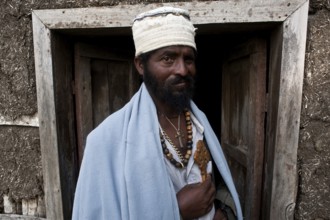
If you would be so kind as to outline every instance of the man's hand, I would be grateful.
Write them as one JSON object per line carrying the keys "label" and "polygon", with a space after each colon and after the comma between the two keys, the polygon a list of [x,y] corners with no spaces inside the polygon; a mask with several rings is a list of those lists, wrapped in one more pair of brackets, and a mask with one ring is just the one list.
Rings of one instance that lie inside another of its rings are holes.
{"label": "man's hand", "polygon": [[216,210],[213,220],[227,220],[227,217],[226,216],[220,208]]}
{"label": "man's hand", "polygon": [[177,198],[181,215],[184,220],[192,219],[200,217],[206,214],[211,211],[216,193],[216,189],[209,174],[206,179],[203,183],[189,184],[182,188],[177,194]]}

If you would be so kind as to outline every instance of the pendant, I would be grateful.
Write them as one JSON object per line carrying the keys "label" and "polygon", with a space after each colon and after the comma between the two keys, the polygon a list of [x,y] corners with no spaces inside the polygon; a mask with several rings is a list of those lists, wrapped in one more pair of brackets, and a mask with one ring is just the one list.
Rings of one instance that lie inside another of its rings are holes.
{"label": "pendant", "polygon": [[184,138],[184,135],[180,133],[182,132],[179,130],[177,130],[175,137],[178,138],[179,142],[180,148],[183,148],[184,147],[183,143],[182,138]]}

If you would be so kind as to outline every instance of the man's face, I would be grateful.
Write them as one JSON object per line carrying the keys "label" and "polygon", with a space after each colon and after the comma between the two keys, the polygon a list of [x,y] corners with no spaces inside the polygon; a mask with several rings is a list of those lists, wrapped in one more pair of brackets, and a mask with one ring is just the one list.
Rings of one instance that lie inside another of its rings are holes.
{"label": "man's face", "polygon": [[143,77],[144,77],[144,81],[150,93],[158,100],[169,105],[181,112],[184,108],[189,107],[190,101],[192,97],[194,88],[194,80],[196,72],[195,63],[195,55],[194,51],[191,47],[183,46],[172,46],[168,47],[165,47],[152,52],[144,68]]}

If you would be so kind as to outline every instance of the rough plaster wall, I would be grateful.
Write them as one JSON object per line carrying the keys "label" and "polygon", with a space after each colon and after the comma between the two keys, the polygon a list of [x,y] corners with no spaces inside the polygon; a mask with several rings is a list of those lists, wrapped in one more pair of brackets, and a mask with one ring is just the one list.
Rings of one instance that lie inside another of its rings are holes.
{"label": "rough plaster wall", "polygon": [[305,73],[303,95],[300,138],[298,153],[299,179],[299,188],[297,202],[296,219],[317,220],[321,220],[330,219],[330,36],[330,1],[310,1],[310,13],[308,21],[308,37],[306,51]]}
{"label": "rough plaster wall", "polygon": [[[5,1],[0,1],[0,105],[0,117],[1,121],[12,121],[23,116],[35,115],[37,108],[37,104],[35,88],[35,79],[33,62],[31,18],[29,9],[22,7],[21,1]],[[8,194],[11,200],[19,202],[25,198],[35,198],[42,193],[42,188],[41,165],[38,128],[32,127],[28,127],[4,126],[0,126],[0,213],[3,213],[3,203],[2,199],[4,194]]]}
{"label": "rough plaster wall", "polygon": [[0,3],[1,26],[0,33],[0,90],[0,115],[8,119],[14,119],[22,115],[33,115],[37,110],[35,90],[35,77],[34,73],[32,43],[31,17],[28,11],[23,11],[21,6],[17,3],[21,1],[5,1]]}
{"label": "rough plaster wall", "polygon": [[0,198],[5,194],[15,201],[19,201],[23,199],[33,198],[39,195],[42,196],[42,180],[39,139],[39,133],[38,129],[27,127],[21,127],[12,126],[8,127],[0,127],[1,158],[0,161]]}

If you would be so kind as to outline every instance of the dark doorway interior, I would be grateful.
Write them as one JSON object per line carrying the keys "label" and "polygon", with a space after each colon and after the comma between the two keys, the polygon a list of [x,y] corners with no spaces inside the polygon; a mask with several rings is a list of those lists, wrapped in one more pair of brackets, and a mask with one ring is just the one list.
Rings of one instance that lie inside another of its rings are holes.
{"label": "dark doorway interior", "polygon": [[[196,90],[194,100],[197,105],[207,116],[217,136],[221,141],[221,113],[222,87],[222,68],[223,62],[228,56],[232,48],[253,37],[262,35],[267,38],[268,34],[267,30],[262,31],[249,32],[245,31],[240,31],[220,33],[215,30],[215,33],[205,32],[197,36],[196,40],[198,51],[197,64],[197,77]],[[128,56],[128,60],[134,60],[134,44],[131,36],[127,33],[115,35],[93,35],[86,33],[69,33],[64,31],[56,33],[62,38],[66,40],[66,50],[70,51],[71,61],[66,60],[65,62],[70,62],[75,63],[75,44],[80,43],[90,45],[94,48],[102,48],[102,51],[107,50],[111,50],[112,53],[116,53],[116,51],[125,52]],[[97,63],[102,63],[104,58],[99,58],[102,56],[98,55],[94,59],[98,62],[91,62],[91,70],[96,69],[101,69],[94,65]],[[76,169],[73,184],[75,183],[79,169],[79,163],[75,164]],[[75,79],[75,65],[73,65],[72,76],[73,82]],[[80,120],[75,110],[75,120]],[[75,137],[79,132],[77,127],[75,130]],[[138,73],[132,69],[132,74],[138,75]],[[73,95],[73,99],[77,99],[77,94]],[[116,82],[120,84],[129,82],[128,81],[124,82]],[[83,100],[86,100],[85,96],[82,96]],[[77,155],[79,154],[79,150],[77,150]]]}
{"label": "dark doorway interior", "polygon": [[[267,30],[260,32],[254,32],[238,31],[227,33],[203,33],[196,36],[196,42],[198,51],[197,64],[196,62],[197,69],[196,92],[195,90],[194,100],[197,105],[207,116],[218,137],[220,138],[221,130],[221,98],[222,66],[223,60],[228,54],[231,48],[252,37],[258,35],[258,36],[262,35],[267,37],[268,33]],[[124,35],[112,36],[90,36],[88,35],[76,37],[73,35],[71,39],[74,42],[80,42],[103,47],[106,48],[112,48],[115,50],[128,50],[133,61],[134,57],[134,44],[131,36]],[[138,74],[135,70],[132,74]]]}

